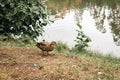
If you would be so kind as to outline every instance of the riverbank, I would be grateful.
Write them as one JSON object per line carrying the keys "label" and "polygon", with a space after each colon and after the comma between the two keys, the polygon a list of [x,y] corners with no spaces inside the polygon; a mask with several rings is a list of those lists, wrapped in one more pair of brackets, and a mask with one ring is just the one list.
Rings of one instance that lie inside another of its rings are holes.
{"label": "riverbank", "polygon": [[99,54],[90,52],[91,51],[83,51],[79,53],[76,53],[72,51],[67,51],[67,50],[59,52],[55,50],[56,51],[51,52],[50,55],[46,56],[43,56],[38,48],[34,47],[34,45],[32,46],[27,46],[27,45],[23,47],[18,46],[16,47],[8,45],[6,48],[3,44],[2,46],[4,47],[0,47],[0,80],[58,80],[62,79],[67,80],[96,80],[100,79],[111,80],[120,80],[120,59],[109,56],[103,56]]}

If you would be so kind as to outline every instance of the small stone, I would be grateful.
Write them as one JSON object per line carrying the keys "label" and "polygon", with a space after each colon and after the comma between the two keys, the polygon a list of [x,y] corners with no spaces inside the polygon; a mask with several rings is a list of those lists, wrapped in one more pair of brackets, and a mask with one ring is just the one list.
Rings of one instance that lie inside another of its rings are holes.
{"label": "small stone", "polygon": [[103,73],[102,72],[98,72],[97,75],[102,75]]}
{"label": "small stone", "polygon": [[18,70],[20,68],[17,67],[14,69]]}
{"label": "small stone", "polygon": [[35,63],[34,62],[33,67],[36,67],[38,65]]}

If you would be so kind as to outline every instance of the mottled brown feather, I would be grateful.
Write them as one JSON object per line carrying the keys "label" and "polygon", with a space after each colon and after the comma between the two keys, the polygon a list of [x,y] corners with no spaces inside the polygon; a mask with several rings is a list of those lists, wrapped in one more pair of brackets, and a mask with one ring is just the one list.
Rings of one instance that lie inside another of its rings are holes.
{"label": "mottled brown feather", "polygon": [[45,50],[48,54],[49,51],[53,51],[54,47],[56,44],[56,43],[57,42],[53,41],[50,43],[44,41],[42,42],[37,43],[37,45],[36,46],[43,51],[43,55]]}

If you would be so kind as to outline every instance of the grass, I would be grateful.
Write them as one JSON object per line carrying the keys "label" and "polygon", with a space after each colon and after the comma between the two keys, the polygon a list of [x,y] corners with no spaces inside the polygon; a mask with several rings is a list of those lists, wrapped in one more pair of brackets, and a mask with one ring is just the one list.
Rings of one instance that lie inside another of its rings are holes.
{"label": "grass", "polygon": [[7,47],[34,47],[35,46],[35,42],[32,42],[28,44],[25,44],[19,40],[14,41],[14,40],[10,41],[0,41],[0,48]]}
{"label": "grass", "polygon": [[[80,51],[76,49],[78,48],[74,48],[70,49],[68,45],[66,43],[58,42],[58,44],[55,49],[55,50],[57,53],[61,53],[62,51],[62,55],[64,53],[65,54],[72,55],[77,56],[75,55],[79,56],[83,55],[83,56],[96,58],[103,59],[101,60],[106,61],[117,64],[120,64],[120,58],[118,58],[114,56],[110,55],[112,54],[104,55],[102,53],[90,51],[91,50],[84,50]],[[60,49],[59,50],[59,48],[60,48]]]}
{"label": "grass", "polygon": [[64,43],[60,41],[58,41],[54,51],[57,53],[67,53],[65,54],[69,53],[70,49],[68,45],[66,44],[68,43]]}
{"label": "grass", "polygon": [[120,80],[120,59],[112,56],[108,55],[105,56],[91,51],[83,51],[79,52],[75,49],[71,49],[65,44],[61,42],[59,42],[59,43],[53,52],[49,53],[51,54],[47,56],[43,56],[38,48],[35,47],[35,43],[34,45],[22,45],[11,42],[1,42],[0,47],[0,80]]}

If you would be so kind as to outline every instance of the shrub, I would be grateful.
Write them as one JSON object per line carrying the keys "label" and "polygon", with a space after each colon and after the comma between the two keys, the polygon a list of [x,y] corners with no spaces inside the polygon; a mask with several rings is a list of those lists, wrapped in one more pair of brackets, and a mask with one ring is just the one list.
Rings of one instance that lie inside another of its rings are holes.
{"label": "shrub", "polygon": [[91,39],[83,33],[82,28],[83,27],[79,24],[76,25],[79,27],[79,30],[75,30],[78,32],[77,37],[75,41],[76,43],[75,47],[76,47],[78,51],[80,51],[87,47],[88,47],[88,43],[91,42]]}

